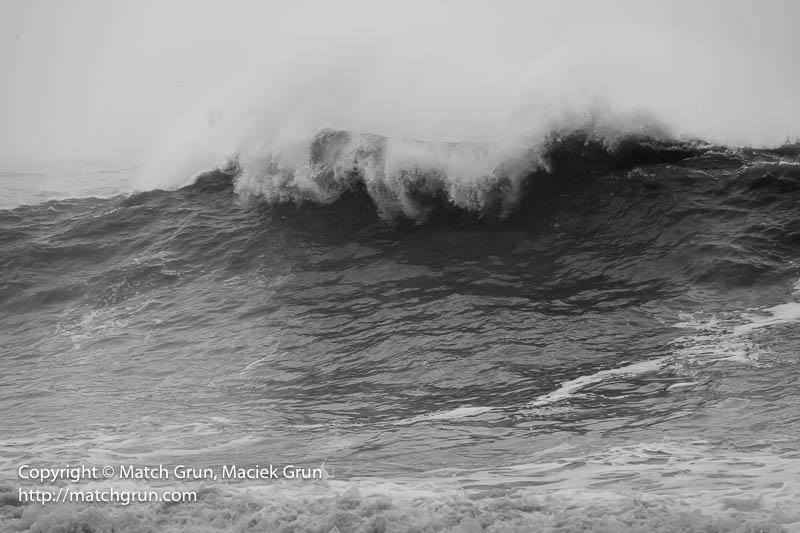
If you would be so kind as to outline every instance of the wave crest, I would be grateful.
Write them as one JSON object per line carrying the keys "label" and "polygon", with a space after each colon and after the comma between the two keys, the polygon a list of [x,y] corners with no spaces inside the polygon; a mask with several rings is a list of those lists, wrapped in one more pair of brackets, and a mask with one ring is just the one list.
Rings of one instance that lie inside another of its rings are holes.
{"label": "wave crest", "polygon": [[368,195],[382,220],[390,222],[406,219],[419,223],[426,221],[434,210],[442,208],[465,211],[481,217],[505,219],[525,198],[528,182],[538,176],[555,175],[562,179],[570,179],[647,164],[671,163],[696,155],[708,148],[696,141],[679,141],[647,133],[629,133],[587,127],[574,130],[553,130],[539,142],[519,142],[512,144],[437,142],[390,138],[377,135],[325,128],[319,131],[306,145],[281,152],[269,151],[260,156],[236,160],[236,191],[246,197],[258,196],[275,203],[299,203],[303,202],[332,203],[348,192]]}

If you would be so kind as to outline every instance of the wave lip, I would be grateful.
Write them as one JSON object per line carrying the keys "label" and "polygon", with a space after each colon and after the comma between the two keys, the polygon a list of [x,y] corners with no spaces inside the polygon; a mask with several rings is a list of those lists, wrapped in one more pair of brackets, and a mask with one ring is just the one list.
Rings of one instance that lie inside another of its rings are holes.
{"label": "wave lip", "polygon": [[379,216],[388,223],[404,219],[419,223],[427,220],[436,211],[460,211],[474,214],[478,217],[504,219],[514,212],[525,197],[528,182],[538,176],[553,175],[565,180],[643,165],[671,163],[697,155],[709,148],[698,141],[678,141],[642,133],[629,134],[586,127],[575,130],[553,131],[541,141],[511,144],[436,142],[391,138],[370,134],[331,129],[320,130],[308,143],[302,158],[289,158],[274,151],[257,158],[226,164],[225,173],[237,173],[237,190],[247,195],[257,195],[276,203],[303,202],[332,203],[348,192],[367,195],[374,204]]}

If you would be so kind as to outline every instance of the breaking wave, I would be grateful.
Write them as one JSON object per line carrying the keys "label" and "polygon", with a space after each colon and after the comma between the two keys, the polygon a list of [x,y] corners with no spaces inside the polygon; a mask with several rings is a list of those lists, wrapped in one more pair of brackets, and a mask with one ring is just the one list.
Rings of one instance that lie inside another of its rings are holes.
{"label": "breaking wave", "polygon": [[231,158],[219,169],[223,174],[235,176],[235,190],[246,198],[260,197],[272,203],[294,203],[311,202],[330,204],[347,195],[369,197],[383,221],[405,220],[420,223],[445,213],[487,219],[506,219],[518,209],[533,192],[532,182],[552,175],[560,180],[580,179],[639,166],[674,163],[709,151],[711,146],[696,140],[674,140],[657,128],[632,133],[596,125],[579,129],[550,131],[541,142],[489,143],[433,142],[406,139],[393,139],[377,135],[323,128],[308,142],[285,151]]}

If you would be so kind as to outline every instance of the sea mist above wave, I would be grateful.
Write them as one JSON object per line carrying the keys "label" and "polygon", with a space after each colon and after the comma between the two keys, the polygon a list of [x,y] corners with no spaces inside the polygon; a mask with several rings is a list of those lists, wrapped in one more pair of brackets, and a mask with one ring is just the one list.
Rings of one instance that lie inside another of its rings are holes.
{"label": "sea mist above wave", "polygon": [[307,138],[324,126],[391,137],[466,142],[500,142],[536,130],[554,116],[600,106],[621,114],[644,111],[669,125],[676,132],[726,144],[774,145],[800,133],[800,68],[794,56],[798,40],[792,24],[798,7],[791,2],[716,4],[642,2],[546,4],[510,0],[499,5],[468,1],[423,3],[353,1],[345,7],[322,2],[198,3],[178,0],[167,6],[153,3],[100,11],[88,5],[59,9],[50,5],[20,6],[18,16],[1,17],[10,35],[21,35],[4,59],[4,71],[13,73],[4,89],[7,116],[0,128],[0,157],[30,156],[35,165],[55,158],[111,161],[110,167],[150,164],[154,171],[143,178],[140,188],[171,187],[191,179],[184,172],[170,173],[171,164],[186,164],[192,174],[210,165],[196,162],[262,145],[269,139]]}
{"label": "sea mist above wave", "polygon": [[[220,79],[211,74],[206,82],[216,90],[189,119],[168,129],[143,174],[140,189],[186,185],[194,175],[236,153],[246,167],[249,160],[271,158],[296,168],[305,158],[309,141],[322,127],[372,134],[392,139],[393,153],[400,148],[399,140],[408,138],[440,142],[478,143],[501,147],[477,161],[476,173],[483,173],[490,160],[539,143],[550,131],[583,128],[586,123],[623,132],[695,137],[719,144],[775,145],[799,133],[800,105],[792,90],[793,74],[775,56],[766,62],[757,48],[740,39],[733,44],[696,26],[674,28],[633,6],[619,7],[586,5],[573,9],[517,4],[498,9],[471,3],[378,7],[363,2],[345,14],[339,8],[319,6],[299,14],[289,10],[268,36],[248,34],[245,40],[259,43],[235,58],[234,76]],[[699,8],[693,14],[692,25],[705,8]],[[762,88],[769,86],[769,99]]]}

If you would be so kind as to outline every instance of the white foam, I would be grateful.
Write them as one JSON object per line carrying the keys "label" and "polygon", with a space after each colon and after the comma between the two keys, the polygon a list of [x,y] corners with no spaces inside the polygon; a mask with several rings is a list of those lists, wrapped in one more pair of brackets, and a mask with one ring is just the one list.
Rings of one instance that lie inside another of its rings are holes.
{"label": "white foam", "polygon": [[786,324],[800,321],[800,303],[790,302],[765,309],[761,312],[769,314],[767,316],[749,315],[750,322],[733,328],[732,334],[738,336],[747,334],[757,329],[775,325]]}
{"label": "white foam", "polygon": [[562,383],[558,389],[550,393],[538,397],[528,404],[532,407],[539,407],[562,401],[575,395],[575,393],[589,385],[596,383],[601,382],[610,377],[637,375],[656,371],[666,363],[667,358],[665,357],[639,362],[617,368],[604,370],[591,374],[582,376]]}
{"label": "white foam", "polygon": [[[467,471],[450,469],[430,473],[424,477],[325,479],[298,481],[280,480],[266,484],[204,484],[188,482],[158,488],[197,491],[198,501],[176,505],[134,504],[128,507],[71,505],[24,506],[21,513],[0,515],[0,529],[49,531],[64,530],[140,531],[143,523],[156,523],[165,531],[293,530],[312,528],[328,531],[384,530],[489,531],[673,531],[794,530],[800,523],[796,459],[765,453],[731,454],[729,450],[716,450],[705,442],[655,442],[608,448],[587,455],[542,457],[527,464]],[[80,486],[89,490],[113,486],[126,490],[149,490],[154,487],[139,481],[104,480]],[[13,502],[12,487],[0,486],[0,495]],[[720,474],[725,474],[726,485],[720,488]],[[690,495],[686,495],[686,486],[694,487]]]}
{"label": "white foam", "polygon": [[498,409],[493,407],[471,406],[461,406],[450,410],[431,413],[421,415],[395,422],[395,425],[405,425],[425,421],[439,421],[452,420],[475,416]]}
{"label": "white foam", "polygon": [[[697,330],[696,334],[679,337],[670,343],[676,347],[674,354],[675,360],[680,363],[709,364],[720,361],[727,361],[758,366],[766,364],[763,356],[768,353],[770,349],[761,346],[749,335],[759,330],[773,326],[795,323],[800,321],[800,303],[788,302],[774,306],[743,311],[727,315],[698,316],[684,315],[681,322],[675,324],[674,327]],[[794,294],[798,295],[799,281],[794,284]]]}

